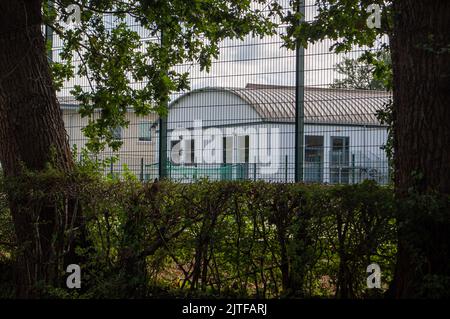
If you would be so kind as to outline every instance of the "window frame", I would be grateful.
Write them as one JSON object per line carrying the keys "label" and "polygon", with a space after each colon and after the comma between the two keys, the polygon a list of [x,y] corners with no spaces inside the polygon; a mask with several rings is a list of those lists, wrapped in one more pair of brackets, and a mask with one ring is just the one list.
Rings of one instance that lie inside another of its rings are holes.
{"label": "window frame", "polygon": [[[123,133],[123,128],[122,126],[118,126],[114,128],[113,127],[111,131],[112,139],[115,140],[120,141],[124,140]],[[119,132],[119,134],[116,133]]]}
{"label": "window frame", "polygon": [[[152,133],[152,123],[149,121],[140,121],[138,127],[138,142],[146,143],[151,142],[152,142],[153,138]],[[143,131],[142,126],[144,125],[148,125],[148,138],[145,138],[142,134]]]}

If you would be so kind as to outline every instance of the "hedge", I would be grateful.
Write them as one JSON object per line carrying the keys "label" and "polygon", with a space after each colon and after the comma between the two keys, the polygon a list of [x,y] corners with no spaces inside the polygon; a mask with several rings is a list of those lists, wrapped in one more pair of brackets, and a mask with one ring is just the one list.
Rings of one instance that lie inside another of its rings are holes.
{"label": "hedge", "polygon": [[[73,178],[44,183],[40,180],[33,187],[42,189],[26,195],[29,204],[44,200],[63,201],[66,197],[76,198],[85,216],[89,245],[77,250],[83,257],[83,288],[81,292],[69,292],[61,287],[48,287],[48,294],[59,297],[108,298],[195,296],[272,298],[287,297],[357,298],[380,297],[392,279],[396,250],[396,227],[393,215],[395,206],[392,189],[369,181],[356,185],[277,184],[259,181],[232,181],[214,182],[205,180],[190,184],[166,181],[142,183],[132,178],[112,179],[89,178],[73,186]],[[1,244],[11,239],[10,223],[3,223],[0,230],[0,268],[9,265],[15,254],[11,246]],[[367,265],[378,262],[382,271],[382,289],[366,289]],[[7,220],[6,196],[1,196],[2,206],[0,221]],[[8,281],[3,277],[0,286],[6,287]]]}

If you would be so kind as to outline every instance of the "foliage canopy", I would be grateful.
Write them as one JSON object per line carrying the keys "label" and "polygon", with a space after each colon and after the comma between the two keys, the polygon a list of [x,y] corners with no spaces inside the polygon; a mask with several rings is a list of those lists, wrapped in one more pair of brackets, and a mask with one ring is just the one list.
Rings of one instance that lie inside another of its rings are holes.
{"label": "foliage canopy", "polygon": [[[93,151],[99,151],[107,144],[116,150],[121,142],[114,140],[112,131],[115,127],[127,127],[125,116],[127,109],[132,108],[139,116],[155,111],[164,116],[170,94],[189,88],[188,71],[174,69],[177,64],[199,63],[202,69],[209,70],[212,59],[219,57],[219,43],[226,38],[243,39],[246,35],[261,36],[274,34],[276,25],[271,17],[282,9],[277,2],[242,0],[131,0],[127,1],[111,0],[53,0],[44,5],[45,22],[63,41],[61,62],[52,64],[55,81],[61,87],[63,80],[77,76],[87,79],[88,87],[75,86],[72,93],[80,103],[80,114],[91,118],[84,132],[89,139],[88,148]],[[70,28],[65,28],[65,23],[74,13],[68,10],[70,4],[77,4],[80,9],[80,22]],[[100,118],[93,119],[96,109],[100,111]],[[73,60],[81,61],[75,67]]]}

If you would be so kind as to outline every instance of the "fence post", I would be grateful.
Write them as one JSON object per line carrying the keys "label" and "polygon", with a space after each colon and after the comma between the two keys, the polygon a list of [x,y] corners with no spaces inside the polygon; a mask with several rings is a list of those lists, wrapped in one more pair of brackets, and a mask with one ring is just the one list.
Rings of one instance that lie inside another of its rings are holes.
{"label": "fence post", "polygon": [[161,115],[159,122],[159,163],[158,167],[159,171],[159,179],[162,179],[167,177],[167,118],[162,117]]}
{"label": "fence post", "polygon": [[[304,81],[305,63],[304,59],[305,51],[298,39],[296,45],[296,78],[295,101],[296,108],[295,109],[296,116],[295,127],[295,182],[301,182],[303,179],[304,151]],[[298,4],[297,10],[301,15],[301,22],[305,21],[305,4],[304,0],[300,0]]]}
{"label": "fence post", "polygon": [[141,157],[140,168],[140,181],[143,182],[144,178],[144,159],[145,158]]}
{"label": "fence post", "polygon": [[[168,106],[168,102],[164,105],[167,111],[167,116],[163,115],[160,115],[159,124],[159,164],[158,166],[159,176],[159,180],[167,178],[167,126]],[[164,41],[163,30],[161,30],[160,39],[160,44],[162,48],[165,44]],[[167,97],[167,101],[168,99],[170,97]]]}
{"label": "fence post", "polygon": [[355,167],[355,154],[352,154],[352,180],[351,184],[356,184],[356,180]]}
{"label": "fence post", "polygon": [[285,183],[289,182],[288,181],[288,155],[286,155],[285,158]]}

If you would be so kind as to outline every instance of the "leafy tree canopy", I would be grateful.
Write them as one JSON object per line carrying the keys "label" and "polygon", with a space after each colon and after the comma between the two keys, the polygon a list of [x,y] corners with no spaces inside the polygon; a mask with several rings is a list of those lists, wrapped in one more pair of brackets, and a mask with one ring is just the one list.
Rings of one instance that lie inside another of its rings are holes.
{"label": "leafy tree canopy", "polygon": [[[326,39],[331,39],[334,43],[331,49],[338,53],[351,51],[355,46],[362,47],[373,47],[376,42],[384,35],[390,35],[392,31],[392,1],[386,0],[315,0],[314,7],[318,9],[313,19],[305,20],[301,13],[294,9],[305,4],[307,11],[311,6],[308,0],[306,5],[304,0],[291,0],[293,10],[288,11],[283,17],[283,22],[287,23],[288,27],[286,33],[283,37],[287,47],[294,48],[298,41],[304,47],[308,47],[308,44],[317,42]],[[381,10],[381,28],[368,28],[367,21],[372,13],[367,10],[372,5],[379,5]]]}
{"label": "leafy tree canopy", "polygon": [[[391,86],[390,81],[385,81],[392,78],[392,75],[387,78],[382,76],[386,73],[391,71],[391,59],[389,54],[384,51],[379,51],[377,57],[368,63],[365,55],[358,59],[344,58],[343,61],[336,65],[336,71],[343,77],[339,79],[335,79],[331,86],[333,88],[347,88],[373,90],[389,90]],[[385,71],[380,75],[378,71],[382,69]]]}
{"label": "leafy tree canopy", "polygon": [[[298,45],[307,48],[309,44],[328,39],[334,42],[329,50],[339,53],[349,52],[357,47],[365,51],[357,61],[346,60],[341,64],[337,66],[339,73],[347,74],[350,82],[352,77],[360,78],[366,78],[365,82],[373,80],[380,84],[375,87],[381,86],[389,90],[392,88],[392,70],[390,60],[390,50],[388,41],[383,41],[383,37],[392,35],[393,22],[392,17],[392,1],[386,0],[318,0],[310,1],[300,0],[291,0],[292,9],[282,16],[282,22],[288,25],[286,34],[282,36],[286,47],[293,49]],[[368,8],[373,5],[378,5],[380,9],[380,28],[371,28],[366,24],[372,13]],[[317,10],[312,18],[305,19],[298,8],[304,4],[306,11],[311,11],[312,3]],[[353,83],[340,83],[347,87],[358,87]],[[363,73],[351,75],[352,70]],[[355,65],[362,66],[358,71]],[[379,50],[373,50],[376,46]]]}
{"label": "leafy tree canopy", "polygon": [[[54,82],[61,87],[63,80],[76,76],[87,79],[89,87],[74,86],[72,93],[80,103],[80,115],[91,118],[83,133],[89,138],[88,148],[93,151],[100,151],[106,144],[117,150],[121,143],[113,139],[113,128],[128,126],[125,116],[128,108],[132,108],[138,115],[145,115],[155,111],[162,115],[166,114],[166,106],[171,93],[189,88],[188,72],[178,71],[173,67],[182,63],[199,63],[202,70],[209,70],[212,60],[218,57],[220,42],[226,38],[242,39],[247,35],[262,36],[275,34],[276,25],[273,21],[272,16],[281,12],[281,7],[276,1],[255,0],[52,0],[43,5],[45,23],[64,41],[61,56],[62,63],[53,63]],[[64,22],[74,14],[69,9],[74,4],[80,7],[80,22],[71,28],[64,28]],[[94,110],[100,110],[100,118],[93,119]],[[73,60],[82,61],[75,67]]]}

